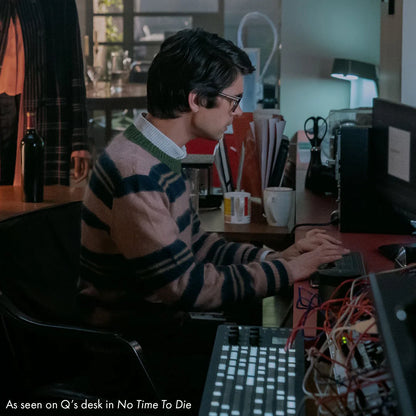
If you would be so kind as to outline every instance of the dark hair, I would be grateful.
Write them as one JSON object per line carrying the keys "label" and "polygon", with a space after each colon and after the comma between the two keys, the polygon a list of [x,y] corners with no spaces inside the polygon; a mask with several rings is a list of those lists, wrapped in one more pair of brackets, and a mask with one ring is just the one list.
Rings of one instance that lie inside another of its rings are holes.
{"label": "dark hair", "polygon": [[155,57],[149,69],[147,85],[147,94],[148,110],[153,116],[165,119],[178,117],[182,113],[190,111],[188,100],[188,94],[193,91],[197,93],[200,104],[208,108],[215,107],[217,94],[232,84],[239,74],[245,75],[251,73],[255,69],[246,53],[230,41],[224,39],[215,34],[207,32],[201,29],[185,29],[166,39],[162,44],[159,52]]}

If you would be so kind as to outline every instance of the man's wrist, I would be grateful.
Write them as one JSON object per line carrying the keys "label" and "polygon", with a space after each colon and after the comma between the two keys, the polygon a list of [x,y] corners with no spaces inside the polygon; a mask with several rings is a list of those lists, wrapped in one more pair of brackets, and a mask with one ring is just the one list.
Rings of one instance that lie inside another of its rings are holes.
{"label": "man's wrist", "polygon": [[295,242],[293,246],[294,246],[294,248],[297,252],[299,255],[304,253],[304,249],[303,251],[299,244],[299,242]]}

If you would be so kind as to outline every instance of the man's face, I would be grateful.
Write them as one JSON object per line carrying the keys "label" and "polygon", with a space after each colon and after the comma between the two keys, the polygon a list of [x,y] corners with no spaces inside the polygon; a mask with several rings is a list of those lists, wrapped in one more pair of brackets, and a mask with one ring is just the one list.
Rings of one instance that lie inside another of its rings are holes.
{"label": "man's face", "polygon": [[208,109],[202,106],[199,107],[199,111],[194,115],[193,124],[195,137],[201,137],[219,141],[223,137],[228,125],[232,124],[234,116],[238,116],[242,114],[242,111],[239,105],[238,105],[233,112],[233,106],[235,102],[231,97],[242,97],[243,91],[243,76],[239,74],[233,84],[228,87],[221,92],[229,97],[218,95],[216,100],[217,104],[216,107]]}

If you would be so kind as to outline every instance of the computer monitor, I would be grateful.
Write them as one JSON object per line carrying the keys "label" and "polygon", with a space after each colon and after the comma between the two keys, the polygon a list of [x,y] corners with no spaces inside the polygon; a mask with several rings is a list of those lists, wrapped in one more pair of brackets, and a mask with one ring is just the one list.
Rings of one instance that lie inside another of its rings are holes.
{"label": "computer monitor", "polygon": [[[369,149],[369,170],[376,194],[382,201],[400,221],[411,232],[414,223],[411,221],[416,221],[416,108],[403,104],[375,98],[373,108],[373,125],[372,138]],[[404,230],[397,230],[398,234]]]}

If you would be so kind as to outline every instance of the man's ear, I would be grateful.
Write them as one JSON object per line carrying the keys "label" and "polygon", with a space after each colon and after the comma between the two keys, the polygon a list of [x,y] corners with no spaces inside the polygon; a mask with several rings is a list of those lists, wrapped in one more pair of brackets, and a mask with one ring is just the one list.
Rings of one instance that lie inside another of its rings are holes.
{"label": "man's ear", "polygon": [[188,94],[188,103],[190,108],[192,112],[198,112],[200,107],[199,100],[199,98],[196,92],[192,91]]}

